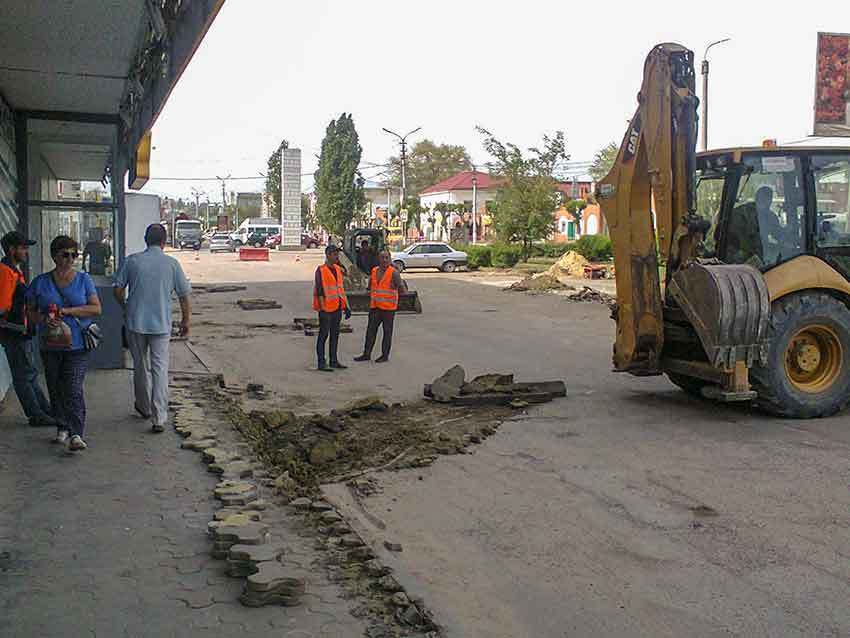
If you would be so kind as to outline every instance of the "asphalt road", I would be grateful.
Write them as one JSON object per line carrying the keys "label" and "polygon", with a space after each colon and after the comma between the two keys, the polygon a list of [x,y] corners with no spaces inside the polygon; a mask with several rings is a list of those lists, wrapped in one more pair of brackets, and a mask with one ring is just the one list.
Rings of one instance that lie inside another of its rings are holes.
{"label": "asphalt road", "polygon": [[[310,411],[335,407],[354,397],[377,393],[395,401],[418,398],[423,384],[458,362],[469,373],[514,372],[519,380],[565,379],[569,396],[509,421],[471,455],[444,458],[428,469],[378,475],[384,492],[356,505],[339,485],[327,491],[378,545],[384,539],[402,543],[404,552],[383,555],[411,594],[422,595],[450,636],[503,638],[565,636],[850,636],[850,421],[847,414],[823,420],[797,421],[774,419],[738,406],[724,406],[690,398],[661,377],[641,379],[610,373],[613,324],[604,305],[569,302],[556,296],[511,293],[475,282],[473,277],[421,274],[408,277],[423,297],[424,315],[399,317],[392,359],[388,364],[352,364],[350,370],[322,376],[314,371],[314,339],[279,328],[247,328],[248,323],[285,323],[310,313],[310,278],[320,255],[282,256],[251,271],[246,264],[186,264],[195,281],[263,279],[244,292],[198,295],[195,339],[198,349],[236,378],[264,383],[293,408]],[[232,304],[239,297],[270,297],[282,302],[283,310],[243,312]],[[346,363],[361,350],[365,318],[353,318],[354,333],[341,338]]]}

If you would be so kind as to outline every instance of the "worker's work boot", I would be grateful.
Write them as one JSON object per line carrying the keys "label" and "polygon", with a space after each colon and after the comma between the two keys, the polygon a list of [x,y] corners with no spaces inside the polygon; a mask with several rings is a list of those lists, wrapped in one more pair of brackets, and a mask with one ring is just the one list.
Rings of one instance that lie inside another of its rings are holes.
{"label": "worker's work boot", "polygon": [[331,368],[338,369],[347,369],[347,366],[337,361],[338,362],[335,362],[331,363]]}
{"label": "worker's work boot", "polygon": [[362,362],[369,361],[371,357],[369,355],[363,354],[352,359],[356,362]]}
{"label": "worker's work boot", "polygon": [[318,371],[329,372],[333,372],[333,368],[332,367],[327,365],[325,361],[320,361],[318,364],[317,369]]}
{"label": "worker's work boot", "polygon": [[382,355],[382,356],[376,359],[375,362],[378,363],[382,363],[387,362],[389,361],[389,357],[385,355]]}

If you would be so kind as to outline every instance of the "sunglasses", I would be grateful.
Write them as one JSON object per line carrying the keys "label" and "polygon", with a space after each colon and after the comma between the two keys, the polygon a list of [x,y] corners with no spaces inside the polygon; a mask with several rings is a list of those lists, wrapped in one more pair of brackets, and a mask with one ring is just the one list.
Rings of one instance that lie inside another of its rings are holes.
{"label": "sunglasses", "polygon": [[58,257],[62,257],[70,259],[77,259],[78,255],[80,254],[76,251],[60,251],[57,255]]}

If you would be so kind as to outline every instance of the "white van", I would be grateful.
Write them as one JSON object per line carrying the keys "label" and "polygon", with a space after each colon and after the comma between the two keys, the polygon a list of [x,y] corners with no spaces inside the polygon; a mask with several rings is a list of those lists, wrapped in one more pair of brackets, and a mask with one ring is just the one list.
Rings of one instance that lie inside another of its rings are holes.
{"label": "white van", "polygon": [[240,224],[239,228],[230,235],[232,241],[235,247],[246,245],[259,246],[264,246],[267,238],[274,235],[281,233],[282,227],[279,221],[273,218],[250,218],[245,220]]}

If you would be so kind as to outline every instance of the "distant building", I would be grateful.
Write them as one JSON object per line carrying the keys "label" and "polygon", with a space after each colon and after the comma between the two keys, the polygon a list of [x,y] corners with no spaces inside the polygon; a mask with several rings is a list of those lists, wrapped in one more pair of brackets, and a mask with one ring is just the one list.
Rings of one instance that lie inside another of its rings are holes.
{"label": "distant building", "polygon": [[365,213],[366,220],[368,225],[373,227],[381,225],[387,225],[388,221],[389,210],[393,206],[398,206],[400,197],[400,191],[399,187],[389,186],[383,183],[371,180],[366,180],[364,184],[364,196],[367,202]]}
{"label": "distant building", "polygon": [[438,204],[463,205],[470,215],[473,207],[473,179],[475,183],[476,217],[478,238],[486,238],[489,231],[490,219],[487,213],[487,203],[496,199],[499,181],[489,174],[478,171],[463,171],[429,187],[419,193],[420,206],[429,211],[429,215],[423,215],[420,219],[420,229],[426,238],[437,240],[448,241],[450,237],[446,237],[445,228],[455,228],[459,225],[467,225],[472,221],[456,213],[442,213],[438,211]]}
{"label": "distant building", "polygon": [[239,192],[236,196],[236,202],[238,217],[239,220],[250,218],[259,217],[263,215],[263,194],[259,192]]}

